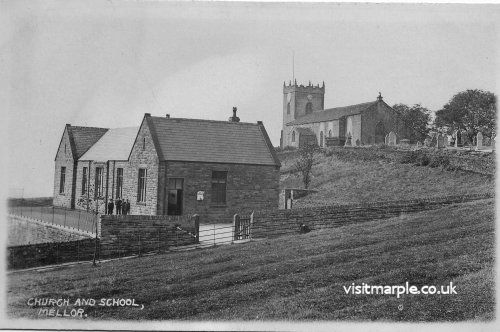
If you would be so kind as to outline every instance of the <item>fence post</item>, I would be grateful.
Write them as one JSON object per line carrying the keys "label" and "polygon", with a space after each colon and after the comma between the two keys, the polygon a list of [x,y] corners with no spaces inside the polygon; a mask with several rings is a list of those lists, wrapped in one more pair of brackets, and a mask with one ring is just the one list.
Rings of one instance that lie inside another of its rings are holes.
{"label": "fence post", "polygon": [[142,255],[141,248],[142,246],[140,234],[138,234],[139,249],[139,253],[138,256],[141,257]]}
{"label": "fence post", "polygon": [[79,215],[77,223],[77,228],[79,231],[80,228],[79,227],[81,215],[81,210],[79,210]]}
{"label": "fence post", "polygon": [[54,224],[54,211],[55,207],[53,205],[52,207],[52,224]]}
{"label": "fence post", "polygon": [[159,254],[160,252],[160,232],[161,228],[158,228],[157,235],[157,248],[158,248],[157,250]]}
{"label": "fence post", "polygon": [[233,237],[233,241],[239,240],[238,239],[238,235],[240,223],[240,216],[237,214],[235,214],[233,218],[233,235],[234,233]]}
{"label": "fence post", "polygon": [[253,210],[250,216],[249,233],[249,237],[251,241],[253,239],[252,232],[253,225],[254,219],[254,212]]}
{"label": "fence post", "polygon": [[66,221],[67,211],[65,208],[64,212],[65,210],[64,217],[64,227],[66,227]]}
{"label": "fence post", "polygon": [[195,243],[198,244],[199,244],[199,229],[200,223],[199,219],[200,219],[198,214],[196,214],[192,217],[194,218],[195,230]]}

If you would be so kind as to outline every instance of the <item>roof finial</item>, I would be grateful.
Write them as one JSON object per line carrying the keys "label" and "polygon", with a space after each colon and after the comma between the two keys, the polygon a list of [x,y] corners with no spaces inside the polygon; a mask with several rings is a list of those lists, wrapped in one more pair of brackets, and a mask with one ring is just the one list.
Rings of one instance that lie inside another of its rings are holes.
{"label": "roof finial", "polygon": [[297,82],[295,78],[294,81],[294,85],[297,86]]}
{"label": "roof finial", "polygon": [[326,87],[325,86],[324,80],[322,83],[322,88]]}
{"label": "roof finial", "polygon": [[377,98],[378,101],[382,101],[383,99],[382,94],[381,96],[381,92],[379,92],[379,94]]}
{"label": "roof finial", "polygon": [[239,116],[238,118],[236,114],[237,110],[237,107],[233,107],[233,116],[229,118],[229,122],[239,122],[240,120]]}

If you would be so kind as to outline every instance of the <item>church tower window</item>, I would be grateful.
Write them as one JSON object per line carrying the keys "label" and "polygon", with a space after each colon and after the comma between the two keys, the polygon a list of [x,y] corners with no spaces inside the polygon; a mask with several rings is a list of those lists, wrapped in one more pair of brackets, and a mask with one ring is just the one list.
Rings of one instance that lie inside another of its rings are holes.
{"label": "church tower window", "polygon": [[313,103],[309,102],[306,105],[305,114],[308,114],[312,113],[312,104]]}
{"label": "church tower window", "polygon": [[287,113],[289,116],[290,112],[290,102],[288,102],[287,105]]}
{"label": "church tower window", "polygon": [[292,135],[292,140],[290,141],[295,142],[295,133],[293,130]]}

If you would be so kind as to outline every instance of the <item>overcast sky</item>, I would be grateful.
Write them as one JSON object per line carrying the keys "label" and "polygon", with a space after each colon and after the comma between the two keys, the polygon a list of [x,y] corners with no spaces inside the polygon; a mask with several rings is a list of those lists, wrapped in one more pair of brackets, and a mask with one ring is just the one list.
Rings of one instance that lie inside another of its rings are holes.
{"label": "overcast sky", "polygon": [[4,121],[9,162],[4,176],[9,178],[9,189],[24,189],[24,196],[52,196],[54,158],[65,124],[113,128],[139,125],[144,113],[164,116],[226,120],[231,114],[232,106],[238,106],[240,120],[247,122],[263,121],[274,145],[278,145],[282,118],[282,85],[292,77],[292,52],[295,52],[295,77],[299,83],[326,83],[325,104],[327,108],[376,100],[379,90],[387,103],[421,104],[434,111],[440,109],[456,92],[476,88],[496,92],[497,85],[500,6],[449,5],[331,4],[160,3],[114,2],[1,2],[0,95]]}

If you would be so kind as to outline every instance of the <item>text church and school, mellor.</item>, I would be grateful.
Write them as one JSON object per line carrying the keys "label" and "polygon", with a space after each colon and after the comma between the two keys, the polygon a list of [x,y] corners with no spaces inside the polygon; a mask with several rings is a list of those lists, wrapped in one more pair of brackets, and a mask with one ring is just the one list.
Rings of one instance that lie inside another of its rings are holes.
{"label": "text church and school, mellor.", "polygon": [[216,121],[152,116],[146,112],[139,127],[107,129],[66,125],[55,157],[54,206],[105,213],[110,201],[122,200],[130,202],[130,215],[187,215],[198,214],[206,222],[229,222],[235,213],[249,213],[254,210],[276,209],[278,205],[280,163],[262,122],[252,123],[239,122],[235,107],[229,121]]}

